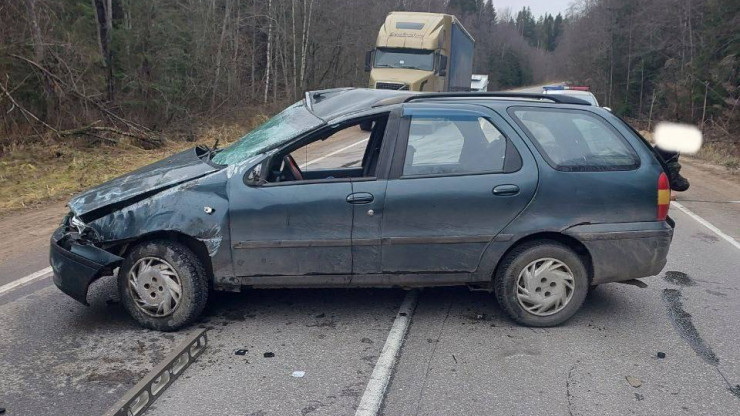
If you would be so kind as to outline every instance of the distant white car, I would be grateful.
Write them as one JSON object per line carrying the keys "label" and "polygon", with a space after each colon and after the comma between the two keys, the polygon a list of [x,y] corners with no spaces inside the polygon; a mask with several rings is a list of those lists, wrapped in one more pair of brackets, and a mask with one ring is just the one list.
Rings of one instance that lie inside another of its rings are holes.
{"label": "distant white car", "polygon": [[546,95],[553,94],[568,95],[584,100],[588,102],[594,106],[600,106],[594,94],[588,91],[568,89],[544,89],[542,93]]}
{"label": "distant white car", "polygon": [[471,80],[471,90],[478,92],[486,92],[488,89],[489,79],[488,75],[478,74],[473,74]]}

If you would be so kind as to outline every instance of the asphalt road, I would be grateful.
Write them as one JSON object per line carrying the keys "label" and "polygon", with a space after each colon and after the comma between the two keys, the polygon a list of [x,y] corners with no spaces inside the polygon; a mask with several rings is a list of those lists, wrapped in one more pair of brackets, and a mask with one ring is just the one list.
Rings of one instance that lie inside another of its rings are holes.
{"label": "asphalt road", "polygon": [[[545,329],[520,328],[507,319],[491,295],[457,287],[422,290],[380,411],[384,415],[433,414],[730,414],[740,412],[740,324],[740,250],[680,210],[670,209],[677,226],[668,264],[661,275],[645,279],[647,288],[618,284],[602,285],[590,295],[582,311],[562,327]],[[215,295],[198,326],[209,328],[209,345],[203,355],[165,393],[147,414],[321,415],[354,414],[406,293],[401,290],[267,290]],[[184,338],[185,333],[163,334],[138,328],[124,313],[109,278],[94,284],[88,309],[62,294],[46,278],[0,294],[0,407],[7,407],[7,415],[62,415],[101,414]],[[0,228],[14,226],[18,234],[0,244],[0,287],[46,267],[47,235],[65,211],[59,204],[1,219]],[[684,168],[693,188],[678,197],[683,205],[736,239],[740,236],[740,203],[740,179],[696,162]],[[325,142],[322,149],[310,149],[300,164],[364,140],[358,131],[342,140]],[[356,159],[356,145],[336,154]],[[330,158],[320,160],[322,166],[330,166]],[[302,377],[293,377],[295,371],[306,372]]]}

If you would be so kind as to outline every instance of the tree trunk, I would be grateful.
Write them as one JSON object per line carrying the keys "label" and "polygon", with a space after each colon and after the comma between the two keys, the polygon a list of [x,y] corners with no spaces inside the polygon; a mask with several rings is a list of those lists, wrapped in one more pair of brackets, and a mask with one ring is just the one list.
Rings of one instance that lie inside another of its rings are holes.
{"label": "tree trunk", "polygon": [[267,103],[270,84],[270,78],[272,43],[273,30],[272,27],[272,0],[268,0],[268,11],[267,15],[268,19],[268,35],[266,49],[266,70],[265,83],[263,103]]}
{"label": "tree trunk", "polygon": [[221,70],[221,62],[223,45],[226,33],[228,19],[230,11],[230,6],[231,2],[227,0],[225,6],[224,16],[223,20],[222,25],[219,43],[217,48],[215,73],[213,81],[212,91],[211,98],[211,105],[210,107],[212,111],[215,107],[216,94]]}
{"label": "tree trunk", "polygon": [[[45,66],[46,51],[40,28],[37,9],[36,8],[36,0],[25,0],[27,14],[31,30],[33,41],[34,61],[41,66]],[[44,93],[45,108],[42,117],[48,120],[52,117],[55,112],[55,94],[53,82],[44,72],[40,76],[41,83],[43,87]]]}
{"label": "tree trunk", "polygon": [[293,98],[295,99],[297,96],[297,60],[296,47],[297,39],[296,34],[295,17],[295,4],[296,0],[292,0],[292,11],[291,15],[292,21],[292,67],[293,89]]}
{"label": "tree trunk", "polygon": [[[303,32],[302,37],[301,71],[300,74],[300,85],[302,89],[305,88],[305,76],[306,64],[309,40],[310,32],[310,28],[311,18],[313,6],[313,0],[304,0]],[[308,8],[305,6],[308,2]]]}
{"label": "tree trunk", "polygon": [[114,86],[112,62],[113,56],[111,41],[112,41],[112,0],[92,0],[92,4],[96,14],[96,18],[98,33],[98,39],[101,55],[103,59],[106,71],[106,82],[107,98],[111,103],[114,99]]}

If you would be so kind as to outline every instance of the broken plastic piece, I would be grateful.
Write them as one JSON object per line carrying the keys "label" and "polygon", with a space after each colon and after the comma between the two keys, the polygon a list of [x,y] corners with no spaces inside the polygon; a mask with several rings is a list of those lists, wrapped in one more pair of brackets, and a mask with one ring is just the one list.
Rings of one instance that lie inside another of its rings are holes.
{"label": "broken plastic piece", "polygon": [[639,388],[642,384],[642,381],[638,378],[633,376],[629,376],[629,375],[625,377],[628,382],[631,386],[635,388]]}
{"label": "broken plastic piece", "polygon": [[292,373],[292,377],[301,378],[305,376],[305,371],[295,371]]}
{"label": "broken plastic piece", "polygon": [[265,358],[271,358],[275,357],[275,354],[272,352],[266,352],[263,354]]}
{"label": "broken plastic piece", "polygon": [[235,355],[237,355],[241,356],[245,355],[248,351],[247,349],[239,349],[235,351]]}
{"label": "broken plastic piece", "polygon": [[657,355],[658,358],[662,359],[666,357],[666,354],[663,352],[658,352]]}

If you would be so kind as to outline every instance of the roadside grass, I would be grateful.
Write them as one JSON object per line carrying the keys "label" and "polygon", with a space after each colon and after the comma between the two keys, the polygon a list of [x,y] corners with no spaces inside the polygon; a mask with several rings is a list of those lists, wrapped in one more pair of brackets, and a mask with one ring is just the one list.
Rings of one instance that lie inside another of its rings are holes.
{"label": "roadside grass", "polygon": [[161,147],[149,151],[124,142],[117,144],[100,143],[90,144],[86,139],[78,138],[63,142],[56,138],[46,137],[31,143],[16,142],[3,145],[0,160],[0,215],[24,208],[36,206],[53,200],[64,200],[85,189],[121,175],[180,151],[188,149],[200,144],[212,146],[219,137],[219,147],[225,146],[238,139],[257,124],[264,120],[265,116],[256,116],[246,124],[230,123],[204,127],[190,136],[189,140],[165,140]]}
{"label": "roadside grass", "polygon": [[[705,135],[705,140],[701,148],[698,153],[689,157],[696,159],[726,168],[730,174],[735,175],[740,174],[740,146],[731,142],[723,141],[717,141],[711,140],[712,135]],[[653,136],[652,132],[641,130],[640,134],[653,143]]]}
{"label": "roadside grass", "polygon": [[699,152],[694,157],[698,158],[711,163],[722,166],[728,169],[731,173],[736,174],[740,173],[740,152],[738,152],[737,146],[733,146],[732,144],[719,142],[710,142],[704,144]]}

